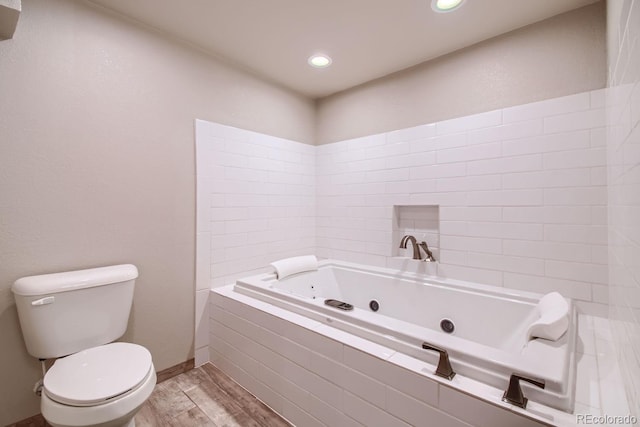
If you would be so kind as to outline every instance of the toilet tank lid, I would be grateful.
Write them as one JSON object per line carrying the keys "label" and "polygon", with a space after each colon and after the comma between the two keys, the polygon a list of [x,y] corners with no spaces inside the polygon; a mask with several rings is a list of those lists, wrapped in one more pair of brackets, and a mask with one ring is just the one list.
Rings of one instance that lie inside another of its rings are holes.
{"label": "toilet tank lid", "polygon": [[19,279],[13,284],[12,288],[13,294],[24,296],[31,296],[71,291],[86,288],[116,283],[136,279],[138,276],[138,270],[134,265],[130,264],[117,265],[73,271],[39,275],[24,277]]}

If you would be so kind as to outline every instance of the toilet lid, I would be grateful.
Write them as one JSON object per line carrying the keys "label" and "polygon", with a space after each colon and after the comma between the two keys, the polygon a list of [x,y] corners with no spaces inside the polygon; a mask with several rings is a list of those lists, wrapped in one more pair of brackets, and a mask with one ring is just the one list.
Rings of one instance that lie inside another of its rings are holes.
{"label": "toilet lid", "polygon": [[64,404],[75,406],[91,406],[103,403],[116,396],[125,394],[139,386],[146,377],[152,366],[151,355],[147,349],[139,345],[128,343],[112,343],[85,350],[57,360],[44,377],[44,391],[51,399]]}

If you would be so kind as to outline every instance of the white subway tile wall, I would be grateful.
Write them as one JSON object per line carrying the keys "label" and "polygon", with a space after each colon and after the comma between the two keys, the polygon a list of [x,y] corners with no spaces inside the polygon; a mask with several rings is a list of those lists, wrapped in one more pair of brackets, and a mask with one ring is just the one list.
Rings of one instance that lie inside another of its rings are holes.
{"label": "white subway tile wall", "polygon": [[400,230],[409,224],[395,224],[398,206],[431,206],[438,210],[438,228],[412,218],[414,231],[431,227],[431,233],[423,233],[428,244],[437,249],[438,273],[446,277],[537,292],[558,291],[574,299],[585,313],[606,316],[608,311],[606,153],[603,142],[606,138],[603,91],[594,91],[321,146],[308,145],[200,120],[196,121],[197,200],[196,351],[207,346],[206,289],[232,283],[241,276],[267,271],[267,264],[279,258],[308,254],[374,265],[420,269],[411,263],[398,263]]}
{"label": "white subway tile wall", "polygon": [[[601,288],[596,291],[601,298],[609,297],[611,326],[613,338],[630,408],[634,415],[640,416],[640,1],[623,0],[616,2],[608,2],[609,72],[609,87],[606,98],[607,120],[607,137],[609,200],[609,289]],[[625,397],[613,394],[606,397],[611,400],[619,400]]]}
{"label": "white subway tile wall", "polygon": [[[424,233],[429,243],[438,249],[438,274],[447,277],[542,293],[557,291],[574,299],[583,312],[612,319],[611,332],[589,320],[596,338],[582,340],[581,376],[576,412],[626,414],[628,402],[620,392],[623,382],[631,412],[640,406],[640,194],[640,89],[637,62],[631,70],[635,80],[603,91],[594,91],[317,147],[196,120],[197,200],[196,328],[196,364],[211,360],[287,418],[305,425],[418,425],[421,417],[436,417],[444,425],[464,425],[486,411],[492,422],[503,415],[468,397],[453,396],[470,409],[469,416],[447,407],[441,396],[451,391],[442,387],[435,394],[423,383],[417,395],[410,384],[395,384],[386,369],[376,370],[377,359],[389,359],[384,349],[369,343],[352,344],[366,349],[370,355],[307,331],[321,326],[298,318],[301,328],[267,315],[254,325],[253,314],[241,305],[220,307],[209,301],[210,288],[234,282],[240,276],[267,271],[265,266],[275,259],[307,253],[369,264],[417,270],[425,263],[399,262],[398,236],[408,230]],[[638,2],[625,9],[629,25],[640,20]],[[613,346],[617,350],[620,367],[610,360]],[[623,31],[621,41],[629,40],[633,31]]]}
{"label": "white subway tile wall", "polygon": [[268,264],[278,259],[305,254],[314,254],[316,246],[315,165],[315,147],[283,139],[200,120],[196,120],[197,227],[196,250],[196,331],[195,338],[196,364],[199,365],[209,360],[205,350],[209,344],[207,300],[210,288],[234,282],[237,278],[268,271]]}
{"label": "white subway tile wall", "polygon": [[391,258],[397,256],[398,234],[380,233],[394,229],[392,206],[439,205],[439,241],[429,242],[439,248],[439,273],[453,278],[538,292],[557,290],[575,299],[583,311],[602,316],[607,316],[607,298],[602,290],[607,286],[607,207],[604,91],[593,91],[475,115],[317,147],[317,252],[319,256],[380,265],[396,265]]}
{"label": "white subway tile wall", "polygon": [[204,121],[196,120],[198,270],[196,289],[200,290],[232,283],[241,275],[267,271],[266,266],[271,262],[284,257],[315,253],[315,148],[309,145]]}

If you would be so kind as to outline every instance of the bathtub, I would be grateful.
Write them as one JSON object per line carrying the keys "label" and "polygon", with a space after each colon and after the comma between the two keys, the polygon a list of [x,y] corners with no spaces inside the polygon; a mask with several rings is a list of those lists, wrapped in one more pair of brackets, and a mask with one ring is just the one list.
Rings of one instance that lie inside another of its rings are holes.
{"label": "bathtub", "polygon": [[[574,306],[570,303],[570,324],[565,334],[555,342],[541,339],[527,340],[526,330],[536,317],[535,307],[542,295],[477,284],[331,260],[320,261],[318,270],[299,274],[278,280],[274,274],[261,274],[238,280],[234,286],[234,291],[345,331],[436,366],[439,353],[421,348],[424,342],[447,350],[453,369],[457,374],[506,391],[510,375],[516,373],[546,382],[545,390],[521,381],[521,386],[526,397],[531,401],[570,413],[573,409],[576,371],[575,354],[577,331],[577,315]],[[352,305],[354,309],[347,311],[325,305],[325,299],[335,299]]]}

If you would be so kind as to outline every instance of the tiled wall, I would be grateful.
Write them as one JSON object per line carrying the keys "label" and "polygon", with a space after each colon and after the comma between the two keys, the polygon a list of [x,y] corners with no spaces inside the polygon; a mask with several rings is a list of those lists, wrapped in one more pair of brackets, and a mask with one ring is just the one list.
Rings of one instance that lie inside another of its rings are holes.
{"label": "tiled wall", "polygon": [[394,266],[399,240],[392,234],[394,205],[439,205],[439,274],[453,278],[544,293],[555,290],[575,299],[585,312],[606,316],[608,299],[605,94],[603,90],[579,94],[317,147],[317,255],[370,264]]}
{"label": "tiled wall", "polygon": [[640,0],[621,0],[608,3],[609,75],[609,85],[607,101],[608,138],[609,222],[610,310],[611,327],[631,412],[640,417]]}
{"label": "tiled wall", "polygon": [[[196,361],[207,361],[207,289],[234,282],[240,276],[264,271],[270,261],[290,256],[309,254],[382,266],[416,268],[397,261],[400,230],[408,226],[399,213],[408,206],[429,206],[423,222],[412,215],[422,209],[407,208],[415,229],[422,229],[427,242],[436,249],[439,274],[447,277],[543,293],[555,290],[575,299],[584,312],[606,317],[608,299],[605,116],[605,92],[594,91],[316,147],[203,121],[196,121],[197,175]],[[437,230],[430,227],[433,217],[438,219]]]}
{"label": "tiled wall", "polygon": [[196,120],[197,204],[196,317],[196,364],[208,361],[208,296],[210,288],[234,282],[236,278],[265,271],[270,262],[292,256],[315,253],[315,147],[279,138],[204,121]]}

